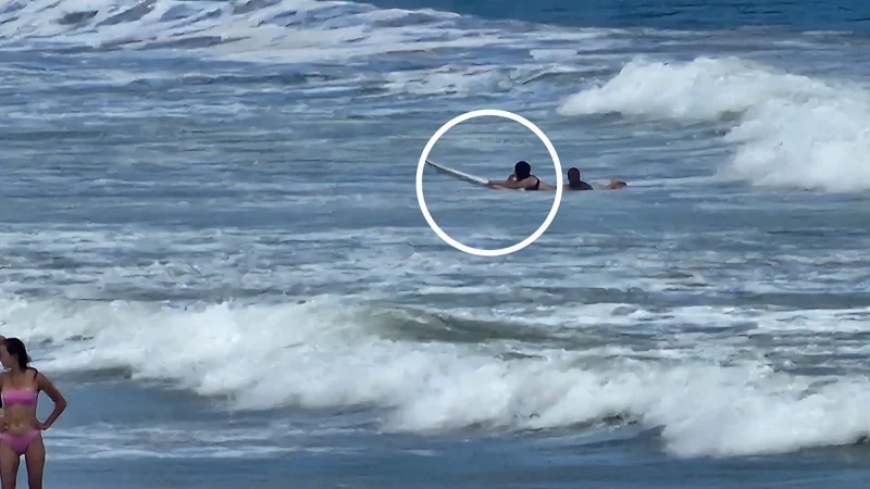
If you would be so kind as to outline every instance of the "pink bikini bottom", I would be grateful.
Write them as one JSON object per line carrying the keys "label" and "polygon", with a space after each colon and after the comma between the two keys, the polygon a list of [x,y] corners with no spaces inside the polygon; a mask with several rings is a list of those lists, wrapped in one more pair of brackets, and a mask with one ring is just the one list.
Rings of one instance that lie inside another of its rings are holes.
{"label": "pink bikini bottom", "polygon": [[25,433],[18,435],[14,435],[7,433],[0,433],[0,440],[8,445],[20,456],[26,452],[30,444],[41,432],[35,428]]}

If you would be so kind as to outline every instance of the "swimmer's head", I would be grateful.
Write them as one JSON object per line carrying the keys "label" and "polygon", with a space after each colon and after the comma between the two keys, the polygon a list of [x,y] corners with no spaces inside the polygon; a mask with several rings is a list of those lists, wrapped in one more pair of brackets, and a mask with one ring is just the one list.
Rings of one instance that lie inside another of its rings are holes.
{"label": "swimmer's head", "polygon": [[19,338],[6,338],[0,345],[0,362],[4,367],[9,368],[13,366],[18,366],[21,370],[26,369],[30,359],[27,353],[24,343]]}
{"label": "swimmer's head", "polygon": [[568,170],[567,174],[568,180],[571,183],[576,183],[580,181],[581,179],[580,170],[575,167],[573,167]]}
{"label": "swimmer's head", "polygon": [[514,174],[516,177],[517,181],[519,181],[529,177],[531,174],[531,165],[524,161],[520,161],[515,164],[514,169]]}

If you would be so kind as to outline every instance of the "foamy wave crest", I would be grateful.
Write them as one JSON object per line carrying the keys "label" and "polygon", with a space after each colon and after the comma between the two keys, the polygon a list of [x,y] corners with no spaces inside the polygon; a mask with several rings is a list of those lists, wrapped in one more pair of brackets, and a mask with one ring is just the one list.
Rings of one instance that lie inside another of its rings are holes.
{"label": "foamy wave crest", "polygon": [[845,81],[827,81],[781,72],[756,63],[733,58],[723,59],[699,58],[689,63],[666,63],[637,60],[627,64],[618,75],[601,86],[583,91],[569,98],[559,108],[560,114],[568,116],[613,113],[690,122],[706,121],[721,122],[736,118],[737,122],[727,135],[725,140],[739,145],[736,154],[723,174],[761,185],[811,188],[832,191],[854,191],[870,189],[870,93],[864,88]]}
{"label": "foamy wave crest", "polygon": [[315,408],[374,406],[387,409],[386,430],[424,432],[481,426],[500,429],[537,429],[595,423],[615,414],[632,417],[649,427],[661,427],[665,448],[680,456],[715,456],[782,452],[808,447],[849,443],[870,432],[870,420],[865,413],[870,397],[870,385],[865,378],[839,377],[818,388],[811,379],[773,372],[765,364],[751,362],[729,367],[691,360],[659,362],[600,357],[590,362],[588,352],[544,349],[534,345],[500,342],[466,344],[421,340],[397,333],[404,325],[439,322],[422,314],[348,305],[332,297],[301,304],[246,306],[221,305],[185,310],[150,304],[114,303],[73,303],[4,301],[0,310],[4,334],[21,336],[33,345],[46,340],[53,342],[48,358],[37,355],[37,365],[45,371],[83,372],[104,369],[126,369],[137,379],[161,379],[203,395],[229,396],[237,409],[265,409],[288,405]]}
{"label": "foamy wave crest", "polygon": [[[40,46],[69,45],[105,49],[173,48],[243,60],[311,61],[333,59],[407,49],[403,45],[425,36],[427,28],[439,27],[442,20],[455,18],[455,14],[423,10],[414,12],[394,9],[377,9],[373,6],[350,2],[303,0],[191,1],[175,0],[146,0],[133,3],[119,0],[29,0],[12,2],[0,10],[0,39],[6,47],[36,44]],[[461,38],[443,40],[439,45],[464,44]],[[421,49],[421,45],[415,45],[412,50]]]}
{"label": "foamy wave crest", "polygon": [[135,3],[121,0],[16,0],[0,8],[0,47],[5,49],[24,48],[86,48],[98,50],[127,49],[172,49],[198,56],[252,62],[333,62],[379,54],[416,53],[445,48],[465,49],[502,44],[517,48],[517,42],[530,47],[540,42],[563,40],[584,41],[606,36],[611,31],[588,29],[578,32],[543,31],[534,36],[495,29],[473,29],[457,14],[426,9],[413,10],[381,9],[364,3],[321,0],[203,0],[194,2],[183,0],[142,0]]}

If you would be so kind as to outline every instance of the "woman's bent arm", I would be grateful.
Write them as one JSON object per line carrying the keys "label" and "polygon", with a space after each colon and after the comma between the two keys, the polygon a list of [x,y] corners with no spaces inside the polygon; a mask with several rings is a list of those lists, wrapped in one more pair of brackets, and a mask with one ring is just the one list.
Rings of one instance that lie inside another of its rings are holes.
{"label": "woman's bent arm", "polygon": [[41,423],[41,429],[48,429],[66,409],[67,403],[65,399],[61,393],[47,377],[40,373],[37,375],[37,384],[40,390],[44,391],[55,404],[54,410],[44,423]]}

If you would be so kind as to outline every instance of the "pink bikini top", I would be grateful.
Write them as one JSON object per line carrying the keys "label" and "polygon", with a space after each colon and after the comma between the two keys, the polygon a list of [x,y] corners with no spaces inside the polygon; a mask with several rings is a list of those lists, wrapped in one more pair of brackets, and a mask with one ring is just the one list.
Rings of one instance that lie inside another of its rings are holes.
{"label": "pink bikini top", "polygon": [[[0,390],[0,400],[2,400],[3,406],[10,405],[33,405],[37,403],[38,393],[38,389],[20,388],[9,388]],[[39,375],[37,370],[29,367],[28,370],[33,370],[35,374],[34,379]]]}
{"label": "pink bikini top", "polygon": [[38,396],[38,392],[30,389],[5,389],[0,392],[0,397],[2,397],[3,405],[31,405],[36,404]]}

